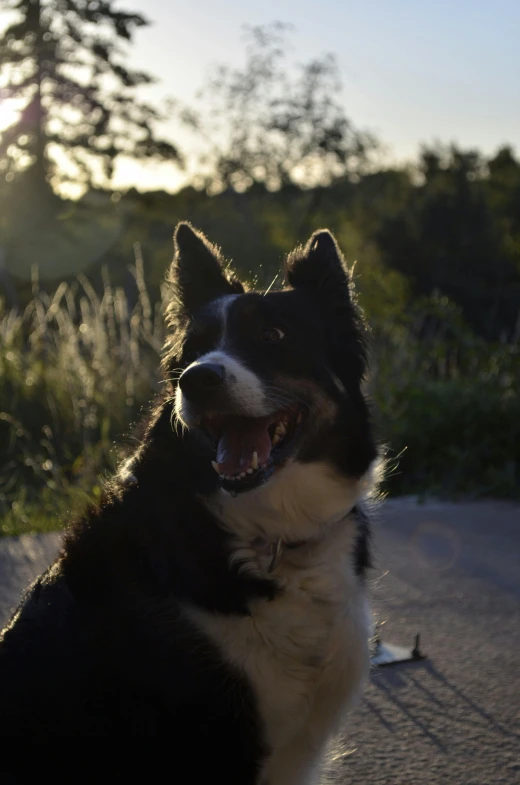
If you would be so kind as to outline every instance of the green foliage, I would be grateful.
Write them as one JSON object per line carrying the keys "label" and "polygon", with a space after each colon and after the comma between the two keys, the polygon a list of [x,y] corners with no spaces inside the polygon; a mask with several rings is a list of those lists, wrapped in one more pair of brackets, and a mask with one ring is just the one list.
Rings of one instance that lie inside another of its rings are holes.
{"label": "green foliage", "polygon": [[[375,378],[371,381],[380,438],[388,447],[388,469],[385,485],[391,494],[430,494],[448,497],[464,496],[483,497],[520,497],[520,353],[518,345],[490,344],[474,336],[461,320],[459,311],[443,297],[416,304],[400,333],[394,328],[381,334],[376,349]],[[418,335],[418,316],[422,326],[440,312],[444,317],[433,333]]]}
{"label": "green foliage", "polygon": [[515,390],[502,381],[465,379],[459,380],[433,381],[417,376],[397,381],[378,391],[377,399],[385,437],[392,448],[389,457],[389,474],[386,487],[393,493],[420,494],[424,493],[448,497],[460,496],[487,497],[518,497],[520,489],[520,398]]}
{"label": "green foliage", "polygon": [[[118,452],[114,445],[127,439],[133,421],[159,389],[158,362],[163,336],[161,301],[152,306],[144,280],[142,260],[137,246],[131,293],[112,286],[106,274],[101,295],[97,295],[86,277],[71,285],[62,283],[52,296],[40,291],[35,281],[33,297],[22,315],[4,306],[0,313],[0,533],[9,534],[56,528],[87,501],[99,499],[104,475],[113,468]],[[443,495],[518,496],[520,487],[520,359],[517,345],[492,345],[476,337],[463,322],[459,309],[442,296],[412,303],[404,280],[381,267],[376,255],[359,265],[360,298],[367,305],[373,326],[373,372],[368,384],[375,406],[379,439],[388,446],[388,472],[384,487],[390,493],[431,493]]]}
{"label": "green foliage", "polygon": [[381,221],[376,234],[376,243],[381,249],[384,263],[406,275],[417,295],[427,295],[438,289],[462,306],[465,319],[482,336],[493,339],[514,335],[520,324],[520,225],[518,219],[518,209],[520,205],[520,163],[509,148],[504,148],[488,161],[474,151],[464,152],[454,147],[448,149],[424,150],[421,163],[422,182],[410,188],[396,211],[380,213]]}
{"label": "green foliage", "polygon": [[101,481],[86,490],[72,484],[62,487],[58,490],[51,485],[43,487],[36,498],[24,488],[15,496],[8,499],[0,497],[0,536],[18,536],[22,534],[29,534],[55,531],[67,525],[71,519],[71,514],[77,515],[89,505],[94,504],[99,500],[102,488]]}

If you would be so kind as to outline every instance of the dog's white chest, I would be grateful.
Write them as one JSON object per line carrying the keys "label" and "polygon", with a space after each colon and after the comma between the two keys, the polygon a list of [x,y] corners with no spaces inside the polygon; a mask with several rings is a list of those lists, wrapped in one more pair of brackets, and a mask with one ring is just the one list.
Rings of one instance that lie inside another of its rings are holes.
{"label": "dog's white chest", "polygon": [[260,600],[255,603],[250,617],[220,617],[196,611],[197,623],[222,650],[226,658],[245,672],[255,690],[268,742],[272,751],[265,768],[263,780],[267,785],[300,785],[312,781],[312,772],[325,744],[337,730],[348,707],[358,695],[368,669],[368,618],[364,588],[353,572],[350,553],[353,533],[346,528],[307,552],[285,552],[273,574],[283,587],[281,596],[272,601]]}

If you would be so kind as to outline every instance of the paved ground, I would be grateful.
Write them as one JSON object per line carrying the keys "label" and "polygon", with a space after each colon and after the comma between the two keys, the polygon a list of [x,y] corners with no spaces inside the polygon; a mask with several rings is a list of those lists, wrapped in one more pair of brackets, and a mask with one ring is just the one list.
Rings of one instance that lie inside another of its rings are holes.
{"label": "paved ground", "polygon": [[59,548],[60,538],[58,534],[49,534],[36,536],[24,535],[19,538],[4,537],[0,539],[0,629],[7,620],[20,601],[21,593],[36,576],[47,567]]}
{"label": "paved ground", "polygon": [[[386,640],[406,644],[420,631],[424,650],[430,656],[424,661],[375,670],[363,703],[351,719],[346,738],[345,783],[383,785],[520,785],[520,506],[499,503],[417,505],[411,502],[393,501],[380,508],[376,524],[377,568],[374,574],[374,606]],[[0,540],[0,624],[17,602],[21,588],[50,560],[57,546],[57,537]]]}

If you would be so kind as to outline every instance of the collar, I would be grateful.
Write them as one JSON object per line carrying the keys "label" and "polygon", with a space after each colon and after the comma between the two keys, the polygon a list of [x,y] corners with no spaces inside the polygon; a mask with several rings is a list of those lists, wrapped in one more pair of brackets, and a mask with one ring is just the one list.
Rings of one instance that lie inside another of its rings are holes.
{"label": "collar", "polygon": [[298,546],[306,544],[310,541],[285,542],[280,536],[276,541],[269,541],[260,537],[258,537],[253,540],[252,545],[254,549],[269,558],[269,564],[267,569],[268,575],[273,571],[280,561],[284,548],[290,549],[300,547]]}
{"label": "collar", "polygon": [[284,542],[281,537],[272,543],[266,543],[267,549],[271,557],[267,571],[270,574],[280,562],[284,549],[293,550],[313,542],[313,540],[304,540],[288,542]]}
{"label": "collar", "polygon": [[[270,562],[267,570],[268,574],[272,573],[280,561],[283,554],[284,549],[290,550],[294,550],[304,546],[318,543],[322,540],[310,538],[306,540],[284,541],[280,536],[277,540],[270,542],[259,537],[253,541],[253,546],[257,549],[270,556]],[[358,509],[356,504],[352,509],[333,525],[335,526],[343,521],[350,515],[358,516]]]}

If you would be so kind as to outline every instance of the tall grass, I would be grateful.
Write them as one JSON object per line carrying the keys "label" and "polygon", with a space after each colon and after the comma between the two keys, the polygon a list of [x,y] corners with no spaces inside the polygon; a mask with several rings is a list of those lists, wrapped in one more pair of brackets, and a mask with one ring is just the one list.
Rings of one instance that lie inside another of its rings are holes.
{"label": "tall grass", "polygon": [[[163,336],[163,311],[166,289],[160,302],[152,304],[146,287],[140,248],[136,246],[129,290],[112,286],[105,272],[103,290],[99,295],[84,276],[71,285],[62,283],[52,295],[42,291],[35,274],[32,299],[24,311],[8,310],[0,299],[0,535],[56,528],[84,499],[98,499],[104,475],[114,466],[118,444],[130,431],[130,425],[159,388],[158,368]],[[468,330],[451,304],[433,299],[400,316],[372,313],[375,341],[373,361],[374,373],[370,383],[381,441],[389,445],[390,468],[387,486],[389,492],[520,496],[520,368],[518,346],[485,344]]]}
{"label": "tall grass", "polygon": [[105,271],[102,296],[96,293],[87,279],[82,275],[74,285],[62,283],[52,295],[40,290],[36,273],[33,277],[33,297],[23,313],[6,309],[0,299],[0,531],[5,534],[34,529],[41,528],[56,526],[56,513],[62,516],[79,495],[99,495],[101,475],[113,465],[115,456],[114,442],[127,432],[130,424],[157,389],[158,358],[163,339],[162,302],[152,306],[145,283],[141,253],[137,245],[134,264],[130,269],[134,284],[130,295],[120,287],[113,288]]}

